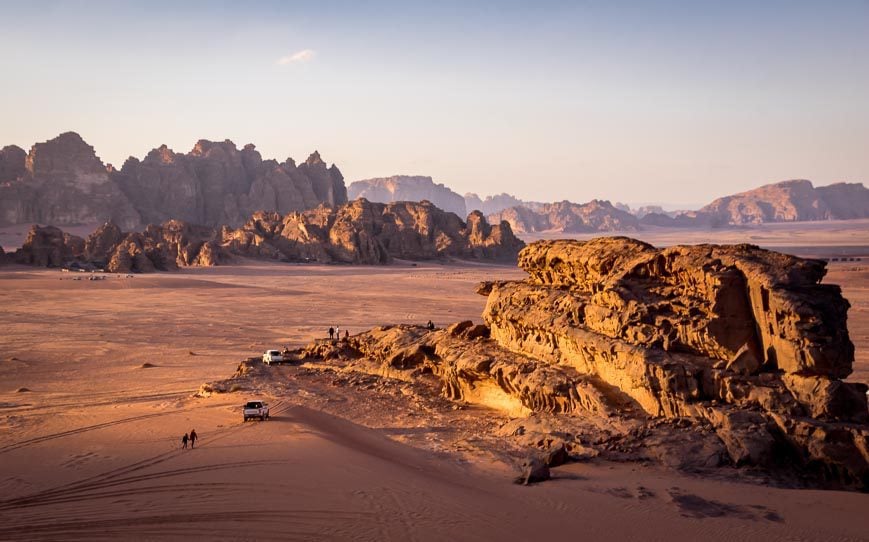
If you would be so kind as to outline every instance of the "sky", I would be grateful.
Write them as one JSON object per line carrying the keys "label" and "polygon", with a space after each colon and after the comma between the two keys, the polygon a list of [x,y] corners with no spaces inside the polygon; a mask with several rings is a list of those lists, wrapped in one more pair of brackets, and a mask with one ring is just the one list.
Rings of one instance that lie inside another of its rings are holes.
{"label": "sky", "polygon": [[199,139],[254,143],[265,158],[304,160],[314,149],[341,169],[347,181],[398,174],[428,175],[461,193],[493,194],[506,192],[534,201],[606,199],[633,204],[658,203],[691,208],[727,194],[786,179],[807,178],[819,185],[869,180],[869,0],[803,1],[707,1],[439,2],[248,2],[0,1],[0,145],[15,144],[25,148],[69,130],[79,132],[105,162],[120,166],[128,156],[141,157],[164,142],[178,152],[188,152]]}

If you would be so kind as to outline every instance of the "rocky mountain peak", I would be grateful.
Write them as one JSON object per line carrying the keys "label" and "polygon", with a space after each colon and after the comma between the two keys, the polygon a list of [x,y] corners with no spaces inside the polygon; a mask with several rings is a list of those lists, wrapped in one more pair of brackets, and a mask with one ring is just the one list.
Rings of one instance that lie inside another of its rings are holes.
{"label": "rocky mountain peak", "polygon": [[325,163],[322,159],[320,154],[316,149],[307,159],[305,163],[310,166],[322,164],[325,165]]}

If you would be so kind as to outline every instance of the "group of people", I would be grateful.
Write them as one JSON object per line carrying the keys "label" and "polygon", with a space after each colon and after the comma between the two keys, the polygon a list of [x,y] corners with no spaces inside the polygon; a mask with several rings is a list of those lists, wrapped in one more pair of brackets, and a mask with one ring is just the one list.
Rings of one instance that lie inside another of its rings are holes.
{"label": "group of people", "polygon": [[195,442],[198,437],[194,428],[189,434],[185,433],[181,439],[182,443],[182,449],[187,449],[189,442],[191,450],[195,446]]}
{"label": "group of people", "polygon": [[[341,332],[340,327],[336,325],[337,326],[331,327],[328,330],[329,340],[341,340]],[[344,330],[344,338],[345,340],[349,339],[349,330]]]}

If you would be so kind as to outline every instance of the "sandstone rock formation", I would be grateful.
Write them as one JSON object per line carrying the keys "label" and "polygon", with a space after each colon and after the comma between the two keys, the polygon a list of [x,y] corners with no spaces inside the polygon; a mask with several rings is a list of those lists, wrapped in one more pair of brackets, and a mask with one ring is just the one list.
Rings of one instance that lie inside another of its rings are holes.
{"label": "sandstone rock formation", "polygon": [[380,327],[338,343],[315,343],[298,353],[299,359],[318,359],[330,366],[406,380],[435,376],[450,399],[486,404],[518,417],[503,434],[551,450],[561,447],[574,454],[650,460],[691,469],[723,465],[749,465],[852,487],[869,488],[869,415],[865,385],[841,381],[850,373],[854,352],[846,327],[847,304],[837,286],[821,284],[825,263],[766,251],[753,246],[678,246],[661,250],[628,238],[598,238],[587,242],[557,241],[532,243],[521,252],[519,263],[530,275],[525,281],[483,283],[478,292],[489,297],[483,316],[486,326],[463,322],[438,331],[416,326]]}
{"label": "sandstone rock formation", "polygon": [[401,201],[429,201],[439,208],[462,217],[467,215],[465,200],[462,196],[440,183],[434,183],[431,177],[398,175],[390,177],[362,180],[351,183],[347,190],[349,200],[363,198],[373,202],[386,203]]}
{"label": "sandstone rock formation", "polygon": [[26,156],[20,148],[12,146],[0,150],[0,224],[37,223],[59,225],[97,223],[109,220],[126,229],[138,228],[148,223],[158,223],[173,219],[214,226],[225,224],[238,226],[255,211],[265,209],[283,213],[308,209],[324,203],[333,207],[347,202],[347,197],[342,175],[336,166],[328,167],[316,151],[303,163],[297,166],[290,158],[282,164],[272,160],[263,160],[252,144],[238,150],[230,140],[218,143],[201,139],[188,154],[176,154],[165,145],[153,150],[141,161],[131,157],[119,171],[104,165],[78,134],[67,132],[50,141],[36,144]]}
{"label": "sandstone rock formation", "polygon": [[95,222],[110,219],[126,226],[133,226],[139,223],[139,215],[111,178],[106,168],[95,154],[93,148],[85,143],[78,134],[67,132],[48,142],[35,144],[25,158],[23,173],[20,164],[20,149],[14,146],[10,152],[4,152],[4,157],[0,163],[10,162],[2,166],[6,178],[0,182],[0,224],[38,223],[60,225]]}
{"label": "sandstone rock formation", "polygon": [[509,208],[489,216],[490,221],[507,221],[516,233],[528,233],[550,231],[573,233],[604,231],[636,231],[640,229],[639,222],[634,215],[616,208],[609,201],[593,200],[584,204],[576,204],[566,201],[540,205],[536,210],[523,206]]}
{"label": "sandstone rock formation", "polygon": [[56,227],[48,226],[44,227],[34,226],[30,231],[22,247],[12,256],[16,262],[41,267],[59,267],[70,261],[80,258],[84,251],[84,240],[79,237],[65,233]]}
{"label": "sandstone rock formation", "polygon": [[360,199],[334,209],[324,206],[283,216],[273,212],[257,212],[240,228],[234,229],[227,226],[216,229],[175,220],[148,226],[141,232],[126,233],[114,223],[105,223],[84,240],[66,235],[58,228],[34,226],[26,244],[13,256],[16,261],[27,264],[59,266],[76,262],[84,267],[103,268],[111,272],[150,272],[194,265],[209,266],[229,262],[239,257],[285,261],[362,264],[385,264],[396,258],[418,260],[452,257],[456,258],[514,261],[524,243],[515,237],[507,224],[489,225],[481,213],[472,213],[464,223],[455,214],[442,211],[428,202],[380,204]]}
{"label": "sandstone rock formation", "polygon": [[241,151],[229,140],[219,143],[200,139],[189,154],[178,154],[164,146],[154,149],[141,161],[131,157],[113,177],[119,186],[140,211],[144,223],[155,223],[173,219],[212,226],[228,225],[237,227],[256,210],[266,210],[284,213],[312,208],[322,203],[332,206],[346,203],[347,199],[342,175],[335,165],[328,167],[316,151],[305,162],[297,167],[291,159],[279,164],[274,160],[263,160],[253,145],[246,145]]}

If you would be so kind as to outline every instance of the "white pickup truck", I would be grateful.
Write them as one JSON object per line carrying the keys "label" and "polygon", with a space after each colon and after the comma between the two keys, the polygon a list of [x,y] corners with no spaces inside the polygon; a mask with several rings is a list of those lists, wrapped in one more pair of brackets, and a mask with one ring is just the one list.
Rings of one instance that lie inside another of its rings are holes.
{"label": "white pickup truck", "polygon": [[269,409],[268,404],[262,401],[257,400],[253,401],[248,401],[243,408],[243,417],[245,422],[251,418],[258,418],[263,421],[269,419]]}
{"label": "white pickup truck", "polygon": [[269,350],[263,353],[262,362],[268,365],[272,363],[279,363],[283,362],[283,357],[280,351],[276,350]]}

